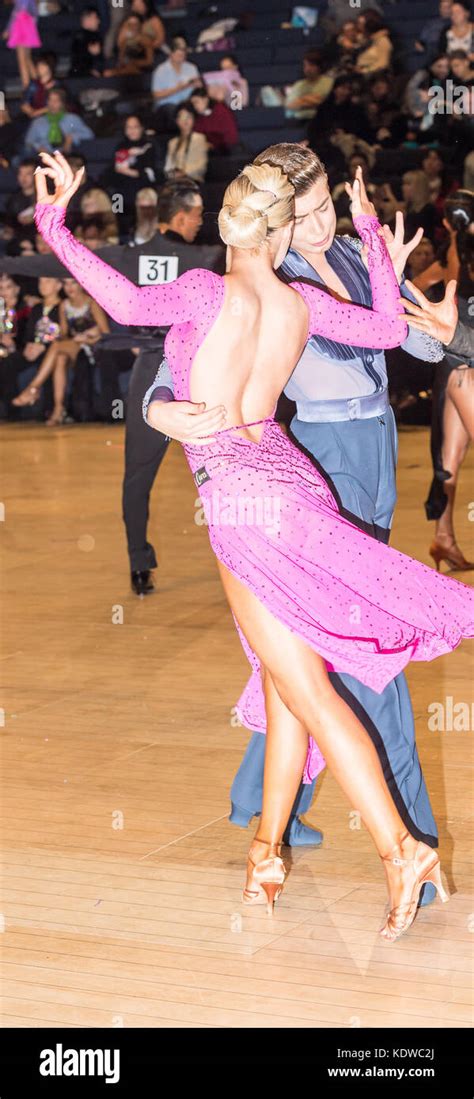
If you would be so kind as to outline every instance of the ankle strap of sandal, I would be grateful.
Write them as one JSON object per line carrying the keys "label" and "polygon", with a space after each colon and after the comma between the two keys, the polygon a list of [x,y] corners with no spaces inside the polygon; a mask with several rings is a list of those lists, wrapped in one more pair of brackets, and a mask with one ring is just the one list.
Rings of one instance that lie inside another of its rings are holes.
{"label": "ankle strap of sandal", "polygon": [[270,848],[274,847],[278,848],[282,846],[282,841],[271,842],[257,835],[254,837],[254,841],[262,843],[268,845]]}

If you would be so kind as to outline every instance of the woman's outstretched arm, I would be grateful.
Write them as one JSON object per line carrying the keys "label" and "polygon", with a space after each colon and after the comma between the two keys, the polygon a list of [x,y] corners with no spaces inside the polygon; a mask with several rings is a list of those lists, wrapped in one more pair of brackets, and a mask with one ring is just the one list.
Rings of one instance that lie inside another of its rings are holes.
{"label": "woman's outstretched arm", "polygon": [[346,184],[346,189],[351,198],[352,214],[355,226],[365,246],[372,292],[372,309],[336,300],[320,289],[307,283],[295,282],[289,284],[304,297],[309,309],[310,334],[320,334],[336,341],[371,348],[387,348],[399,345],[406,339],[408,332],[407,322],[399,315],[400,301],[400,292],[398,283],[386,245],[383,232],[376,216],[374,208],[367,198],[360,168],[358,168],[353,186]]}
{"label": "woman's outstretched arm", "polygon": [[[119,323],[127,325],[170,325],[192,319],[203,307],[202,291],[210,290],[203,283],[216,277],[205,271],[189,271],[171,283],[156,286],[138,287],[80,243],[65,226],[66,207],[80,184],[83,172],[74,174],[64,157],[58,152],[53,156],[41,154],[45,167],[36,171],[37,202],[34,220],[40,233],[72,275],[105,311]],[[52,178],[55,185],[55,194],[49,196],[45,176]]]}

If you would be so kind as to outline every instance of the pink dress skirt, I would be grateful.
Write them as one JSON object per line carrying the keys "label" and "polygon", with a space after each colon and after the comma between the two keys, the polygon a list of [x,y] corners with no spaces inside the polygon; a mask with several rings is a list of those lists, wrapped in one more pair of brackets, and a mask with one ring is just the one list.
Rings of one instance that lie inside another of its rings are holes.
{"label": "pink dress skirt", "polygon": [[25,11],[16,13],[12,22],[7,44],[8,48],[15,48],[21,46],[29,48],[37,48],[41,46],[41,40],[37,28],[36,23],[32,15]]}
{"label": "pink dress skirt", "polygon": [[[194,476],[208,524],[210,541],[217,558],[288,628],[324,658],[329,670],[348,673],[378,693],[412,661],[429,661],[456,648],[464,637],[474,637],[474,590],[372,538],[342,516],[328,484],[308,457],[298,450],[275,421],[267,419],[258,444],[228,428],[216,433],[214,442],[203,448],[185,444],[186,456]],[[259,660],[236,623],[242,644],[253,671],[235,709],[245,727],[261,731],[267,726]],[[312,737],[303,780],[309,782],[326,764]]]}

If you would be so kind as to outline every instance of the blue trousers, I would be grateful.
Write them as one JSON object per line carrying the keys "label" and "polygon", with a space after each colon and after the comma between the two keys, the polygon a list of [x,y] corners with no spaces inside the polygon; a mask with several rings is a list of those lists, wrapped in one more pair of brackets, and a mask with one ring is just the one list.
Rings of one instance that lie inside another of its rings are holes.
{"label": "blue trousers", "polygon": [[[369,419],[326,423],[309,423],[293,418],[291,432],[300,447],[316,460],[339,501],[341,512],[379,540],[388,542],[396,496],[395,476],[397,453],[397,434],[393,413],[390,408],[383,416]],[[400,673],[379,695],[348,674],[329,673],[335,688],[358,716],[376,746],[387,782],[401,817],[416,838],[437,847],[437,830],[421,769],[415,741],[414,717],[405,676]],[[232,802],[236,807],[230,820],[261,812],[265,745],[264,734],[253,733],[231,789]],[[312,803],[315,787],[315,782],[299,787],[291,815],[305,813]]]}

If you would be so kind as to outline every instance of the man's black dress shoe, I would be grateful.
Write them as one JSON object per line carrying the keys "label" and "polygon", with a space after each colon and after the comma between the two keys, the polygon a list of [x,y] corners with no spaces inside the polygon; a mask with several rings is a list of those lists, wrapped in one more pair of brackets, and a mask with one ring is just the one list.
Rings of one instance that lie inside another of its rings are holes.
{"label": "man's black dress shoe", "polygon": [[150,570],[138,571],[131,571],[131,586],[136,595],[142,597],[155,591],[155,589]]}

